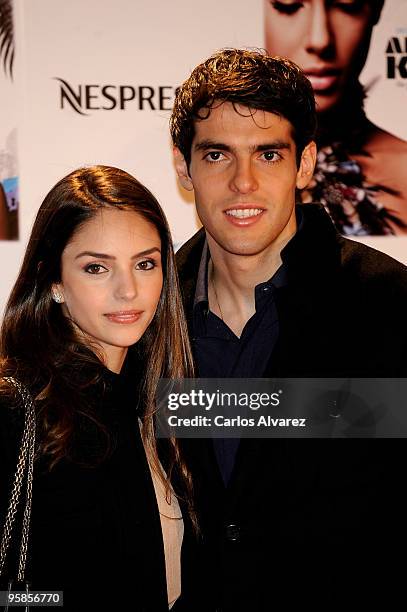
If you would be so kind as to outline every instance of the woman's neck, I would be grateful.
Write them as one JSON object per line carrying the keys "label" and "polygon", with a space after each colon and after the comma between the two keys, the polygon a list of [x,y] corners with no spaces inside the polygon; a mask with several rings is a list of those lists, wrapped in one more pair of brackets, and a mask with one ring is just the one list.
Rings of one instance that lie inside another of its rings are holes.
{"label": "woman's neck", "polygon": [[343,94],[339,102],[331,109],[322,113],[318,113],[318,124],[317,141],[320,148],[336,142],[343,144],[350,149],[355,150],[360,150],[366,140],[367,134],[371,126],[365,115],[363,104],[365,96],[365,92],[361,84],[358,82],[347,89]]}

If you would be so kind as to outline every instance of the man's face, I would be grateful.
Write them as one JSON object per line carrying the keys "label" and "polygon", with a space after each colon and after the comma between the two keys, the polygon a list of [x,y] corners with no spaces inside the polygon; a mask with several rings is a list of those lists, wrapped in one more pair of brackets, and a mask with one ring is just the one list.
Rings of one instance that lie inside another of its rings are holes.
{"label": "man's face", "polygon": [[373,21],[373,13],[372,2],[365,0],[305,0],[300,2],[292,0],[265,0],[265,34],[267,51],[271,54],[287,57],[299,65],[310,80],[314,90],[318,110],[322,112],[328,110],[337,103],[346,88],[357,79],[365,63],[371,36]]}
{"label": "man's face", "polygon": [[262,253],[273,245],[286,242],[295,232],[295,190],[306,186],[311,178],[315,160],[315,143],[306,146],[298,169],[296,162],[296,147],[292,135],[292,126],[287,120],[272,113],[240,106],[235,107],[229,102],[215,102],[207,119],[196,121],[189,171],[180,152],[175,150],[176,168],[182,184],[187,189],[194,190],[197,212],[206,231],[211,249],[216,248],[231,254],[248,256]]}

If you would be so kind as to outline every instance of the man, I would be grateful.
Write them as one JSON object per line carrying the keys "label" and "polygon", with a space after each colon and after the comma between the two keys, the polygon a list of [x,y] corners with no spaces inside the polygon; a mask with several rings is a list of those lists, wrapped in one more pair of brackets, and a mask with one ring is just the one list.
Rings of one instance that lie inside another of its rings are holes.
{"label": "man", "polygon": [[[179,271],[198,374],[202,377],[348,377],[404,376],[407,368],[407,329],[405,313],[407,301],[407,269],[387,256],[339,236],[321,205],[295,205],[296,193],[307,186],[315,167],[315,104],[311,85],[294,63],[255,52],[229,49],[216,54],[195,69],[178,91],[171,120],[176,170],[183,187],[195,193],[197,211],[204,227],[178,252]],[[184,448],[193,473],[204,540],[207,544],[216,604],[221,611],[289,609],[300,604],[328,610],[338,604],[376,602],[380,594],[388,595],[390,560],[403,511],[394,482],[404,462],[399,443],[373,440],[246,439],[238,440],[185,440]]]}

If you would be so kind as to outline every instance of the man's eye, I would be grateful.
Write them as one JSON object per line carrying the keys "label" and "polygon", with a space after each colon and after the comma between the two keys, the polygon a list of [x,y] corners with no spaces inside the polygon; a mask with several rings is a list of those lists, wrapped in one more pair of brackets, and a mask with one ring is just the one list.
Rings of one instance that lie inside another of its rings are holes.
{"label": "man's eye", "polygon": [[275,10],[283,14],[290,15],[296,13],[299,9],[303,7],[303,2],[293,1],[285,1],[287,2],[276,0],[271,0],[271,4]]}
{"label": "man's eye", "polygon": [[89,264],[84,268],[85,272],[95,275],[108,271],[105,267],[100,264]]}
{"label": "man's eye", "polygon": [[206,154],[205,159],[210,162],[215,162],[220,161],[223,157],[223,153],[219,151],[213,151]]}
{"label": "man's eye", "polygon": [[140,270],[150,270],[156,267],[156,262],[152,260],[143,260],[137,264],[136,268]]}
{"label": "man's eye", "polygon": [[268,162],[276,162],[279,158],[279,154],[274,151],[265,151],[262,155],[263,159]]}

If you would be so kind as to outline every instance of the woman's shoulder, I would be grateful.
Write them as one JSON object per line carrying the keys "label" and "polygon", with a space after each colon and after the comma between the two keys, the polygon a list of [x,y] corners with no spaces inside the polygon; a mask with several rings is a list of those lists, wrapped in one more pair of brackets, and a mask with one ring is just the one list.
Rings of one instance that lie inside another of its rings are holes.
{"label": "woman's shoulder", "polygon": [[25,411],[22,399],[13,383],[9,383],[4,378],[0,377],[0,438],[3,442],[7,438],[13,438],[22,432],[24,424],[24,419]]}
{"label": "woman's shoulder", "polygon": [[0,459],[2,476],[0,480],[2,480],[1,486],[5,485],[3,481],[4,477],[3,471],[7,474],[14,472],[21,443],[24,427],[24,419],[25,411],[22,403],[17,395],[3,383],[3,385],[0,380]]}
{"label": "woman's shoulder", "polygon": [[353,156],[360,165],[368,183],[374,185],[378,185],[385,188],[378,196],[378,200],[389,209],[398,212],[406,222],[407,186],[407,142],[372,124],[363,147],[363,153]]}
{"label": "woman's shoulder", "polygon": [[386,154],[392,157],[398,155],[407,155],[407,141],[371,123],[368,132],[368,136],[364,147],[369,154]]}

